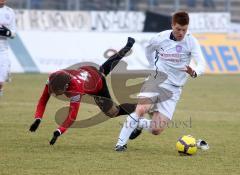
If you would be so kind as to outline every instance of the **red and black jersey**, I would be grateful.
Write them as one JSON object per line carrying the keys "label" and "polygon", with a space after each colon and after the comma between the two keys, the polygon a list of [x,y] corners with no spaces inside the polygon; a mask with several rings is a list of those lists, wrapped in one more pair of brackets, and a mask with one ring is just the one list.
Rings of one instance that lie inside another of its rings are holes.
{"label": "red and black jersey", "polygon": [[71,75],[71,79],[67,92],[71,94],[71,93],[76,94],[74,93],[83,94],[97,94],[102,88],[102,76],[96,68],[91,66],[85,66],[75,70],[63,70],[66,72],[70,74]]}
{"label": "red and black jersey", "polygon": [[[70,128],[71,124],[75,121],[80,106],[80,102],[82,95],[86,94],[97,95],[99,91],[103,88],[103,83],[102,78],[103,78],[101,74],[95,67],[89,66],[84,66],[74,70],[61,70],[53,73],[56,74],[61,73],[65,72],[65,73],[70,75],[71,77],[70,82],[67,89],[66,90],[65,94],[69,99],[70,97],[70,108],[68,116],[64,123],[58,128],[61,133],[64,133],[69,126]],[[48,82],[45,86],[44,90],[39,100],[35,114],[35,118],[39,118],[41,119],[45,110],[46,105],[49,99],[51,94],[49,93]]]}

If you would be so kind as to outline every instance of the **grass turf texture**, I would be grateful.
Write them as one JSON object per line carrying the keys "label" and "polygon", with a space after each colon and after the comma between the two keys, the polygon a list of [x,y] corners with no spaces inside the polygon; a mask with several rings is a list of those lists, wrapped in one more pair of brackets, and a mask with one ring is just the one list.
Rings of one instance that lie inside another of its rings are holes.
{"label": "grass turf texture", "polygon": [[[0,175],[16,174],[23,175],[42,174],[46,175],[55,174],[115,174],[183,174],[187,175],[198,174],[240,174],[239,164],[240,146],[240,100],[239,96],[240,90],[240,75],[221,75],[214,76],[206,75],[195,80],[191,79],[184,88],[182,96],[178,104],[174,117],[175,124],[184,121],[188,123],[191,117],[191,129],[190,123],[183,125],[171,125],[161,136],[153,136],[145,132],[137,139],[129,142],[127,152],[119,153],[113,150],[122,124],[125,117],[115,118],[90,128],[78,129],[70,129],[67,133],[57,140],[56,145],[50,146],[48,142],[52,136],[52,133],[57,126],[54,119],[55,112],[64,103],[53,98],[50,101],[45,113],[45,117],[39,129],[36,133],[32,133],[28,132],[29,127],[33,120],[33,116],[36,104],[48,75],[30,74],[14,74],[12,83],[6,85],[5,88],[4,96],[0,98]],[[186,134],[190,134],[197,138],[205,139],[210,144],[210,150],[205,151],[198,150],[197,154],[193,156],[179,156],[176,150],[175,145],[178,137]],[[98,108],[92,108],[86,105],[82,109],[78,120],[82,116],[90,116]]]}

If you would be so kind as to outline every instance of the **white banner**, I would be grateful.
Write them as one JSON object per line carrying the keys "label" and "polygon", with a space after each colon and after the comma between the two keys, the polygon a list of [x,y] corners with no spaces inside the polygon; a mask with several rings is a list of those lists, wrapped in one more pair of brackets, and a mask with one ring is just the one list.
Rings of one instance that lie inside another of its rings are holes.
{"label": "white banner", "polygon": [[11,72],[16,73],[21,73],[25,72],[23,67],[22,67],[14,53],[13,53],[11,49],[9,49],[9,57],[11,64]]}
{"label": "white banner", "polygon": [[[120,50],[126,44],[128,35],[136,38],[136,43],[134,46],[134,51],[127,57],[123,59],[128,63],[130,69],[144,69],[148,67],[148,63],[145,57],[144,50],[146,42],[155,34],[132,33],[124,34],[106,33],[102,33],[88,32],[84,33],[57,32],[42,32],[37,31],[33,32],[20,32],[19,35],[21,39],[23,44],[40,72],[51,72],[63,68],[65,68],[71,65],[82,62],[91,62],[100,65],[116,51]],[[16,67],[12,70],[16,71]],[[11,59],[16,59],[15,57]]]}
{"label": "white banner", "polygon": [[[100,65],[104,63],[115,52],[120,50],[126,44],[128,35],[136,38],[136,43],[133,48],[133,52],[122,60],[127,63],[127,70],[145,70],[150,68],[144,52],[146,44],[157,33],[110,33],[88,32],[45,32],[35,31],[30,32],[24,31],[25,32],[20,32],[16,38],[10,42],[11,49],[10,56],[12,63],[12,72],[52,72],[72,65],[78,63],[91,62]],[[240,73],[240,52],[239,35],[215,34],[195,34],[200,43],[203,53],[207,63],[207,73]],[[125,69],[121,69],[120,71],[124,72]]]}
{"label": "white banner", "polygon": [[201,33],[205,32],[210,33],[219,33],[228,32],[230,27],[230,14],[228,13],[207,13],[203,12],[205,13],[190,13],[190,19],[189,30],[193,33]]}
{"label": "white banner", "polygon": [[113,11],[92,11],[91,14],[91,23],[92,29],[93,31],[106,32],[119,32],[117,31],[126,32],[139,32],[143,31],[145,19],[145,14],[141,12],[133,12]]}
{"label": "white banner", "polygon": [[[109,32],[139,32],[143,31],[145,19],[145,12],[109,11],[72,11],[74,12],[66,11],[60,11],[38,10],[16,10],[16,15],[17,27],[19,31],[39,30],[42,31],[86,31]],[[190,13],[190,31],[194,33],[199,33],[206,32],[211,33],[224,32],[228,32],[230,27],[230,13]]]}
{"label": "white banner", "polygon": [[78,12],[56,11],[50,11],[44,10],[46,11],[38,10],[16,10],[16,15],[17,29],[20,31],[32,30],[53,31],[89,31],[91,28],[91,20],[90,13],[88,12]]}
{"label": "white banner", "polygon": [[33,10],[16,10],[15,13],[16,13],[17,29],[20,31],[34,30],[47,31],[95,31],[118,32],[140,32],[143,30],[145,18],[145,14],[142,12],[136,12],[114,11],[104,11],[100,12],[96,11],[76,12],[62,11]]}

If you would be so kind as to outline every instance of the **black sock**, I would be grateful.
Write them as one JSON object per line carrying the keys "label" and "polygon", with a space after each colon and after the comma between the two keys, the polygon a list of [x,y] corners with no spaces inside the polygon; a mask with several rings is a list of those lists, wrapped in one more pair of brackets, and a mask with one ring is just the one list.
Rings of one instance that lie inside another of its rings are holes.
{"label": "black sock", "polygon": [[119,107],[119,111],[117,115],[117,116],[124,115],[128,115],[135,111],[135,109],[137,104],[124,103],[125,104],[120,104]]}
{"label": "black sock", "polygon": [[100,72],[104,73],[105,76],[107,76],[114,68],[119,62],[126,54],[131,48],[132,47],[129,47],[125,46],[125,47],[120,50],[120,51],[116,53],[112,56],[105,62],[101,65],[103,66],[100,66]]}

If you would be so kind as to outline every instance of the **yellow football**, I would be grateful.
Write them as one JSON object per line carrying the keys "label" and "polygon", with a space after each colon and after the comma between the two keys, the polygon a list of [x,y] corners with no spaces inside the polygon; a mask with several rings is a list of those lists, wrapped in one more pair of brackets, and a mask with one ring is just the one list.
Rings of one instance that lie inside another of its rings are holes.
{"label": "yellow football", "polygon": [[177,142],[176,144],[176,148],[180,155],[192,155],[196,153],[197,151],[196,140],[193,136],[189,135],[185,135],[181,137],[180,137]]}

